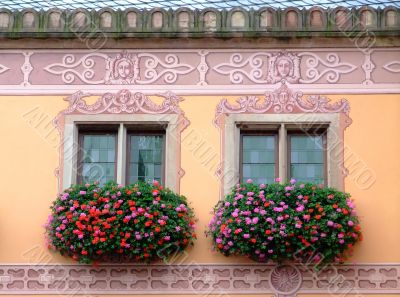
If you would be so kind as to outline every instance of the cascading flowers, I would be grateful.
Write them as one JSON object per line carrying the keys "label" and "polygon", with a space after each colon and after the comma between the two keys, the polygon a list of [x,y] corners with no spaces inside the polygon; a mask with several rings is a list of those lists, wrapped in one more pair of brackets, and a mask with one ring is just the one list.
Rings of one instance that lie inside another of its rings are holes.
{"label": "cascading flowers", "polygon": [[192,244],[196,236],[194,232],[195,222],[193,210],[188,206],[187,199],[163,187],[155,180],[152,184],[141,182],[126,186],[109,183],[101,187],[97,184],[75,185],[61,193],[53,203],[46,227],[46,232],[49,248],[57,251],[82,263],[109,261],[140,262],[149,262],[167,258],[171,255],[183,251],[187,246]]}
{"label": "cascading flowers", "polygon": [[212,237],[214,248],[226,256],[235,255],[244,255],[260,262],[271,260],[275,262],[290,261],[318,264],[336,262],[341,263],[351,254],[355,242],[363,240],[358,219],[350,195],[333,189],[308,183],[304,184],[298,183],[294,180],[287,184],[276,183],[268,185],[256,185],[249,179],[246,183],[236,185],[223,201],[219,202],[214,209],[214,214],[206,233]]}

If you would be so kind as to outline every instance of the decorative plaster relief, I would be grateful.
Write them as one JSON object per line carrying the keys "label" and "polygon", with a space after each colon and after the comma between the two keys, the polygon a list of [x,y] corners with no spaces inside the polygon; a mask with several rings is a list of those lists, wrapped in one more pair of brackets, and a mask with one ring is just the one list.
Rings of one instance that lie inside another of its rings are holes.
{"label": "decorative plaster relief", "polygon": [[257,96],[242,97],[236,100],[236,104],[232,104],[227,101],[227,99],[222,99],[218,105],[216,111],[215,123],[219,124],[219,118],[222,116],[234,113],[318,113],[343,113],[346,117],[346,127],[351,124],[351,120],[349,116],[350,107],[348,101],[344,99],[338,102],[330,103],[330,100],[324,96],[317,95],[304,98],[302,92],[293,92],[284,81],[279,88],[272,92],[267,92],[262,103]]}
{"label": "decorative plaster relief", "polygon": [[[100,50],[96,52],[81,50],[67,52],[61,51],[32,50],[29,59],[24,51],[0,51],[0,89],[15,90],[12,86],[22,85],[27,90],[45,86],[55,89],[61,89],[53,86],[63,86],[64,90],[69,86],[83,86],[79,89],[94,89],[90,86],[102,85],[105,90],[112,84],[117,90],[122,85],[134,85],[145,87],[154,86],[159,90],[167,90],[169,85],[180,86],[193,90],[210,90],[209,86],[215,86],[215,89],[221,90],[227,86],[246,86],[248,90],[253,86],[260,90],[262,86],[270,86],[283,81],[296,85],[298,90],[303,84],[313,88],[329,88],[329,85],[335,84],[335,90],[340,89],[365,90],[365,84],[372,88],[390,88],[399,85],[397,76],[400,72],[399,52],[394,49],[375,49],[364,52],[360,50],[315,49],[307,51],[294,49],[289,51],[269,50],[200,50],[176,50],[173,54],[166,50],[127,50],[123,51],[113,50]],[[22,68],[23,76],[16,77],[17,72],[21,73]]]}
{"label": "decorative plaster relief", "polygon": [[139,60],[136,54],[130,54],[126,52],[122,52],[124,53],[118,54],[114,57],[109,57],[106,59],[106,63],[105,84],[135,84],[139,77]]}
{"label": "decorative plaster relief", "polygon": [[314,53],[308,52],[299,53],[299,57],[304,57],[311,56],[304,60],[306,67],[305,78],[300,79],[300,83],[313,83],[319,80],[325,76],[328,83],[337,83],[339,80],[342,74],[348,74],[353,72],[357,67],[356,65],[349,63],[342,62],[338,54],[336,53],[328,53],[325,58],[321,58],[321,57]]}
{"label": "decorative plaster relief", "polygon": [[[91,117],[103,114],[116,114],[121,115],[125,114],[132,115],[132,120],[135,120],[134,115],[146,114],[153,115],[174,114],[178,116],[175,129],[176,135],[172,136],[177,145],[176,162],[177,169],[172,171],[177,174],[176,183],[173,188],[179,191],[180,178],[185,174],[180,164],[180,139],[182,131],[190,124],[189,120],[185,117],[184,112],[180,109],[179,103],[184,99],[170,92],[162,94],[154,95],[164,100],[159,105],[144,94],[139,92],[132,92],[128,90],[122,90],[117,93],[106,93],[100,97],[95,103],[88,105],[85,100],[90,95],[79,91],[64,99],[69,103],[68,107],[59,113],[53,121],[54,126],[58,129],[60,136],[59,159],[59,166],[55,171],[59,183],[58,190],[63,191],[64,155],[64,144],[65,146],[64,132],[66,117],[76,115],[85,115],[85,121],[96,121],[96,119]],[[71,147],[65,148],[71,150],[74,145],[73,143]],[[152,119],[156,122],[160,117]]]}
{"label": "decorative plaster relief", "polygon": [[[243,122],[259,124],[278,123],[296,123],[300,122],[314,124],[323,122],[330,124],[327,130],[328,148],[329,153],[327,158],[328,178],[328,186],[344,190],[344,180],[349,172],[344,165],[344,131],[352,122],[349,116],[350,108],[348,101],[344,99],[333,103],[327,97],[319,95],[311,95],[304,97],[302,92],[291,90],[283,80],[280,87],[273,91],[266,92],[265,97],[261,98],[257,96],[245,96],[238,98],[234,104],[230,103],[227,99],[222,99],[217,106],[214,122],[220,132],[221,162],[215,173],[221,181],[221,197],[227,194],[230,190],[239,180],[239,173],[238,147],[240,131],[236,124]],[[290,177],[286,177],[285,160],[279,160],[279,177],[285,179]],[[279,157],[284,159],[284,153]]]}
{"label": "decorative plaster relief", "polygon": [[101,265],[97,267],[86,265],[63,265],[59,264],[47,265],[40,264],[36,265],[0,265],[0,294],[14,295],[65,294],[114,294],[118,295],[127,294],[141,295],[150,294],[191,294],[195,295],[214,294],[275,294],[275,296],[294,296],[301,294],[400,294],[400,264],[365,264],[328,266],[319,271],[310,266],[298,265],[285,265],[281,266],[252,264],[234,265],[215,264],[167,265],[130,265],[126,264],[114,265]]}

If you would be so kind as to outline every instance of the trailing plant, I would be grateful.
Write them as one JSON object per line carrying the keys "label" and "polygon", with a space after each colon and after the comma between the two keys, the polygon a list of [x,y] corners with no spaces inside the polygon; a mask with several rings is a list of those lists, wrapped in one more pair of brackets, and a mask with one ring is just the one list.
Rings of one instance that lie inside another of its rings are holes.
{"label": "trailing plant", "polygon": [[53,203],[51,207],[51,214],[46,225],[46,232],[49,248],[53,249],[82,263],[87,263],[107,261],[142,262],[149,262],[161,259],[165,260],[172,254],[182,252],[187,246],[192,244],[197,235],[193,231],[195,226],[193,209],[188,206],[186,198],[163,187],[155,180],[152,184],[141,182],[125,186],[109,183],[103,186],[97,184],[75,185],[61,193]]}
{"label": "trailing plant", "polygon": [[270,261],[281,262],[286,260],[307,263],[315,263],[342,262],[351,254],[354,244],[362,239],[359,221],[352,201],[349,194],[330,188],[308,183],[304,184],[298,183],[294,180],[286,184],[275,183],[268,185],[258,185],[249,180],[249,182],[236,185],[223,201],[219,202],[214,209],[214,214],[206,233],[212,237],[214,248],[226,256],[235,255],[243,255],[261,262]]}

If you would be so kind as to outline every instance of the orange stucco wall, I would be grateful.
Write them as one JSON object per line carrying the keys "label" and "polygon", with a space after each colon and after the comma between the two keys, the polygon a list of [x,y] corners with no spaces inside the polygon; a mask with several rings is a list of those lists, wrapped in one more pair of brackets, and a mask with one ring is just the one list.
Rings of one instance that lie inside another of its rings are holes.
{"label": "orange stucco wall", "polygon": [[[49,213],[49,207],[57,192],[57,181],[53,171],[58,165],[58,134],[50,122],[68,104],[59,96],[2,96],[0,100],[1,169],[0,174],[1,189],[0,194],[0,263],[66,263],[70,261],[47,251],[44,246],[43,225]],[[364,241],[356,248],[354,257],[350,260],[356,263],[377,263],[400,262],[400,192],[398,188],[400,181],[400,94],[386,95],[334,95],[329,97],[335,100],[342,98],[348,99],[351,107],[350,115],[354,122],[345,132],[346,164],[351,171],[346,179],[346,190],[355,198],[364,231]],[[249,261],[245,259],[230,259],[211,252],[209,240],[203,235],[210,216],[209,212],[219,198],[220,182],[214,174],[220,155],[219,130],[212,124],[216,106],[222,96],[184,96],[185,100],[180,104],[191,124],[182,134],[182,168],[187,172],[181,181],[181,193],[188,197],[194,207],[198,218],[197,229],[198,239],[193,249],[188,252],[184,260],[202,263],[236,263]],[[363,166],[376,176],[371,184],[362,183]]]}

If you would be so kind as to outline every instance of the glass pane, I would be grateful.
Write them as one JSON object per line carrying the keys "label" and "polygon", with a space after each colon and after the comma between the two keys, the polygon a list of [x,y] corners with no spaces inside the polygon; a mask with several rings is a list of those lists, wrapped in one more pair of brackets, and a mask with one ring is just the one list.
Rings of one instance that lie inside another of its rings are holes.
{"label": "glass pane", "polygon": [[116,135],[83,135],[83,145],[82,176],[82,183],[90,183],[98,181],[101,185],[108,181],[115,180],[115,160],[116,154],[115,145]]}
{"label": "glass pane", "polygon": [[244,135],[242,138],[242,181],[246,181],[248,179],[252,179],[256,183],[271,183],[274,181],[275,175],[275,136],[259,135],[254,136],[252,135]]}
{"label": "glass pane", "polygon": [[299,181],[303,182],[324,183],[324,155],[323,136],[300,135],[298,136],[291,136],[291,148],[290,154],[291,160],[291,164],[290,168],[291,172],[291,177]]}
{"label": "glass pane", "polygon": [[162,173],[161,171],[163,160],[163,143],[164,139],[163,135],[132,135],[130,138],[130,159],[128,179],[128,183],[133,183],[138,180],[147,181],[157,180],[161,181],[162,177]]}

